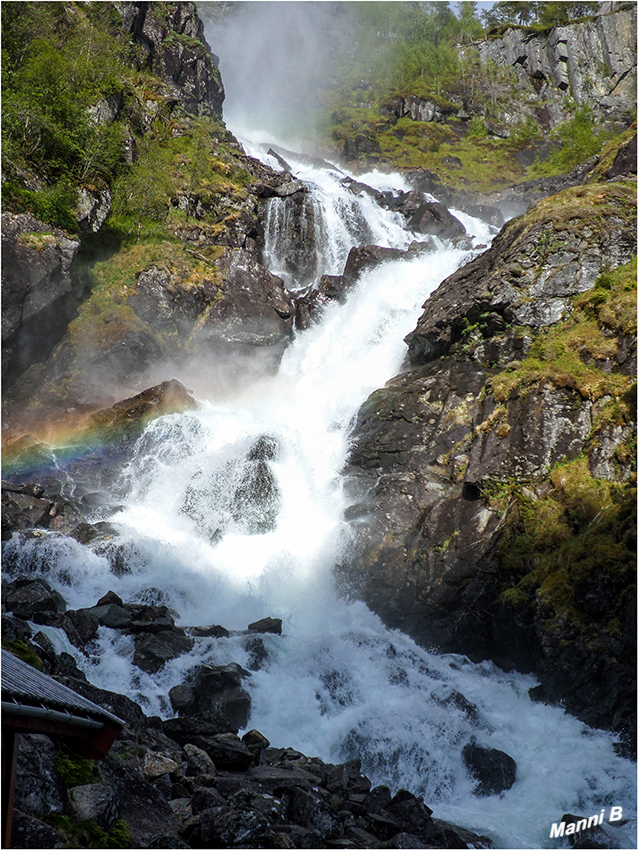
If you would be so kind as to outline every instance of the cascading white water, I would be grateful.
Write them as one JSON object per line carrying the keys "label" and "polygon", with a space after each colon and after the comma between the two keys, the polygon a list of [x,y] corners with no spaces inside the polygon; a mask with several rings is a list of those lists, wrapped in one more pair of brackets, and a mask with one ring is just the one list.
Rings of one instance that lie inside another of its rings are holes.
{"label": "cascading white water", "polygon": [[[56,535],[8,545],[8,562],[17,574],[38,555],[42,571],[74,608],[91,605],[110,588],[125,600],[167,604],[178,613],[183,626],[219,623],[230,629],[244,629],[250,621],[269,615],[284,618],[284,636],[264,635],[268,657],[248,682],[252,703],[250,725],[265,734],[274,746],[290,746],[332,762],[359,757],[374,783],[406,788],[423,795],[437,816],[490,836],[499,847],[552,847],[548,830],[566,811],[594,815],[603,806],[622,806],[626,817],[633,809],[635,781],[633,765],[615,755],[612,735],[591,729],[558,709],[533,703],[527,694],[533,677],[502,672],[489,663],[473,664],[463,657],[431,654],[400,633],[388,631],[362,603],[347,603],[337,595],[330,572],[348,540],[340,473],[347,455],[349,427],[362,401],[398,370],[405,352],[403,337],[413,327],[426,296],[469,255],[443,245],[437,253],[389,263],[364,275],[344,304],[331,303],[318,324],[298,336],[286,353],[277,376],[261,380],[231,402],[204,402],[200,411],[160,418],[147,427],[113,492],[121,507],[107,517],[118,529],[116,570],[113,558]],[[250,664],[250,654],[241,636],[199,639],[193,652],[168,663],[159,674],[147,675],[132,664],[133,640],[103,628],[91,659],[84,658],[56,629],[44,629],[58,647],[72,653],[91,681],[100,686],[129,694],[149,712],[170,715],[167,691],[201,662]],[[322,271],[339,271],[348,245],[343,211],[357,204],[376,242],[404,249],[413,238],[367,195],[355,197],[341,186],[338,175],[304,166],[303,176],[324,213],[319,262]],[[476,798],[460,752],[474,736],[479,744],[506,751],[517,761],[517,783],[501,796]],[[632,823],[618,829],[621,846],[635,846]],[[488,227],[473,219],[473,234],[483,243],[489,236]],[[360,180],[379,184],[391,178],[371,175]]]}

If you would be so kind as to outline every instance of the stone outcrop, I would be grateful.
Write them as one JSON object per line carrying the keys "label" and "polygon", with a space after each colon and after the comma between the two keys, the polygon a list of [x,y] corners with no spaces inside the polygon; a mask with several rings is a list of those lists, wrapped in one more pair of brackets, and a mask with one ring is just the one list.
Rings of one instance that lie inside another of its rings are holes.
{"label": "stone outcrop", "polygon": [[471,50],[477,50],[483,63],[490,61],[514,69],[529,97],[550,103],[570,97],[579,105],[588,105],[607,119],[623,120],[635,105],[636,69],[636,10],[634,6],[608,14],[597,15],[591,20],[553,28],[547,32],[536,33],[514,28],[507,30],[502,37],[473,45]]}
{"label": "stone outcrop", "polygon": [[[282,281],[259,264],[251,253],[238,249],[217,249],[217,260],[176,251],[167,243],[161,264],[146,263],[140,253],[140,269],[131,285],[112,290],[112,298],[105,301],[101,294],[89,298],[48,361],[25,372],[10,394],[4,411],[16,429],[37,431],[45,409],[50,420],[89,412],[112,402],[119,396],[148,385],[155,375],[178,370],[185,361],[208,365],[208,373],[223,382],[241,384],[256,375],[275,370],[292,334],[294,304]],[[121,421],[126,412],[120,409],[118,415]]]}
{"label": "stone outcrop", "polygon": [[197,15],[195,4],[190,2],[174,2],[159,8],[156,4],[142,3],[114,2],[121,17],[123,30],[132,34],[134,38],[147,52],[149,68],[169,86],[170,92],[189,114],[222,118],[222,106],[225,94],[218,68],[218,58],[212,53],[204,35],[204,25]]}
{"label": "stone outcrop", "polygon": [[[410,335],[406,370],[370,396],[359,411],[347,473],[352,502],[347,514],[357,540],[356,552],[342,570],[344,585],[380,614],[388,625],[401,628],[424,643],[535,672],[545,684],[540,699],[558,700],[590,723],[632,734],[631,487],[636,483],[629,455],[635,425],[635,342],[631,291],[636,280],[630,266],[614,296],[602,295],[606,275],[590,296],[601,272],[628,262],[635,255],[634,188],[629,182],[581,185],[539,203],[524,216],[507,223],[489,250],[457,271],[432,294]],[[545,512],[562,520],[548,551],[573,538],[583,550],[602,544],[619,547],[617,565],[608,579],[599,574],[593,561],[578,576],[562,574],[555,564],[534,573],[534,565],[545,562],[524,527]],[[619,299],[613,310],[627,313],[627,325],[610,317],[588,326],[588,339],[577,336],[597,313],[592,302]],[[618,482],[619,502],[593,502],[591,514],[584,507],[592,493],[609,493],[605,481]],[[604,503],[612,526],[590,525]],[[600,593],[600,610],[588,610],[590,594]]]}

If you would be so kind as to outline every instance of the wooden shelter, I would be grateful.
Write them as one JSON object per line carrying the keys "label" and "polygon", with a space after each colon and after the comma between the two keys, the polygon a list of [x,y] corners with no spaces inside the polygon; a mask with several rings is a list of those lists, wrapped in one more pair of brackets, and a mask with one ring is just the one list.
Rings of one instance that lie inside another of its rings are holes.
{"label": "wooden shelter", "polygon": [[2,650],[1,683],[2,697],[1,706],[2,728],[2,848],[10,847],[19,733],[38,733],[63,737],[68,746],[80,755],[92,759],[100,759],[106,755],[124,724],[119,718],[19,659],[6,650]]}

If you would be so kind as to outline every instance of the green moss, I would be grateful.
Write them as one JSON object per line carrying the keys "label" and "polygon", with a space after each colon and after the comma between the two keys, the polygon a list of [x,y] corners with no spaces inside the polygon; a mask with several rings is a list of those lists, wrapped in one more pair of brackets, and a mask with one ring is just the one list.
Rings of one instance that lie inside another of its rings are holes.
{"label": "green moss", "polygon": [[636,258],[629,263],[611,272],[605,272],[598,279],[593,289],[575,298],[571,316],[538,335],[525,358],[492,379],[491,390],[497,400],[504,402],[513,395],[549,380],[557,387],[565,387],[578,391],[583,398],[595,400],[610,396],[615,402],[598,421],[600,427],[611,418],[622,421],[627,415],[629,401],[626,397],[635,380],[631,377],[602,367],[617,356],[619,337],[634,337],[636,333]]}
{"label": "green moss", "polygon": [[68,848],[97,848],[129,848],[131,843],[131,835],[127,823],[122,819],[118,820],[108,833],[94,821],[74,822],[68,816],[57,813],[52,813],[43,819],[50,825],[69,840]]}
{"label": "green moss", "polygon": [[539,496],[517,484],[509,485],[509,509],[499,552],[500,601],[508,607],[527,608],[543,620],[550,631],[558,623],[569,623],[578,629],[614,629],[623,620],[627,602],[626,593],[635,586],[635,487],[592,478],[586,457],[557,465],[551,473],[549,484]]}
{"label": "green moss", "polygon": [[55,754],[55,767],[66,788],[69,789],[81,785],[93,784],[100,781],[95,762],[68,752],[58,749]]}
{"label": "green moss", "polygon": [[43,662],[36,652],[23,641],[15,641],[3,639],[2,646],[23,661],[41,672],[43,669]]}

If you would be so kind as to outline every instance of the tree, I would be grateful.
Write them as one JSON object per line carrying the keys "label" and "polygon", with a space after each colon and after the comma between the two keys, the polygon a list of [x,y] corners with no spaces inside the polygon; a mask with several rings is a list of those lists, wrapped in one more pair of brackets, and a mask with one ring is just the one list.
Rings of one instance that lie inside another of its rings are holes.
{"label": "tree", "polygon": [[143,142],[137,160],[130,170],[119,178],[115,186],[112,209],[114,214],[133,220],[129,233],[136,229],[136,241],[139,241],[145,219],[160,221],[167,217],[173,187],[170,174],[170,168],[172,155],[170,150],[163,139],[147,137]]}
{"label": "tree", "polygon": [[460,4],[460,14],[459,18],[461,27],[461,43],[471,42],[482,36],[483,31],[477,15],[477,3],[472,0],[463,0]]}

